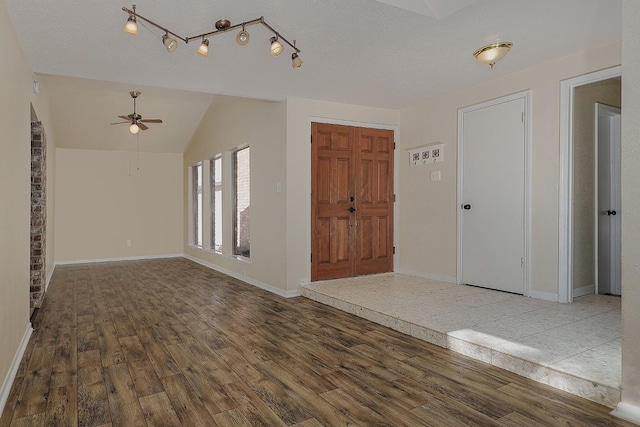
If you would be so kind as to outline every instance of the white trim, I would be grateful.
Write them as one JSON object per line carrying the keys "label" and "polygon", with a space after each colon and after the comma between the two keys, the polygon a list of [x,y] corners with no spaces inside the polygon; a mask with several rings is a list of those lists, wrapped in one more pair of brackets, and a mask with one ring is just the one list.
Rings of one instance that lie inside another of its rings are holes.
{"label": "white trim", "polygon": [[595,289],[596,287],[593,283],[592,285],[588,285],[583,287],[577,288],[572,289],[573,294],[574,299],[575,298],[595,293]]}
{"label": "white trim", "polygon": [[400,274],[428,279],[436,281],[448,283],[453,284],[458,284],[456,277],[441,275],[434,274],[412,270],[399,268],[395,270],[395,273]]}
{"label": "white trim", "polygon": [[50,283],[51,280],[57,264],[56,262],[53,262],[53,265],[52,265],[47,273],[44,292],[46,295],[46,292]]}
{"label": "white trim", "polygon": [[100,259],[70,260],[72,261],[57,261],[55,265],[71,265],[75,264],[98,263],[108,262],[127,261],[140,260],[153,259],[174,258],[178,258],[183,256],[183,254],[162,254],[158,255],[139,256],[127,257],[119,257]]}
{"label": "white trim", "polygon": [[626,403],[620,402],[613,411],[610,412],[610,414],[617,417],[633,423],[640,425],[640,407]]}
{"label": "white trim", "polygon": [[614,67],[561,81],[560,98],[560,140],[559,173],[559,197],[558,201],[559,229],[558,282],[559,302],[567,303],[573,301],[572,288],[573,277],[572,268],[573,264],[572,253],[572,240],[573,228],[572,213],[573,193],[572,189],[573,173],[573,129],[574,89],[579,86],[621,76],[621,66]]}
{"label": "white trim", "polygon": [[285,298],[289,298],[299,296],[301,295],[299,289],[291,290],[284,290],[246,276],[242,275],[213,263],[192,256],[187,254],[183,254],[182,257],[206,267],[237,279],[246,283],[265,290]]}
{"label": "white trim", "polygon": [[[380,124],[336,119],[314,116],[308,116],[307,121],[307,132],[308,138],[307,142],[310,142],[312,133],[311,126],[312,122],[367,128],[390,130],[394,131],[394,142],[397,146],[393,153],[394,157],[394,194],[396,197],[394,204],[394,229],[393,244],[395,248],[399,247],[398,235],[399,225],[398,221],[399,215],[398,209],[399,203],[397,196],[399,192],[399,175],[400,171],[399,162],[399,157],[397,151],[400,145],[400,130],[398,125]],[[311,254],[311,165],[311,143],[306,144],[305,169],[306,167],[305,179],[305,189],[307,197],[305,204],[306,228],[306,250],[307,254]],[[305,261],[306,265],[305,269],[307,276],[300,279],[300,283],[311,283],[311,257],[307,256]],[[394,267],[398,264],[399,250],[394,255]]]}
{"label": "white trim", "polygon": [[[531,177],[532,167],[532,90],[526,90],[458,109],[457,150],[457,206],[464,204],[463,197],[463,130],[465,113],[518,99],[524,99],[525,117],[524,123],[525,127],[524,168],[524,211],[523,226],[524,230],[523,251],[524,262],[523,281],[523,296],[533,296],[534,291],[530,290],[530,280],[531,270],[530,266],[531,242],[531,219],[532,181]],[[460,208],[456,208],[457,228],[457,262],[456,283],[462,284],[462,221]]]}
{"label": "white trim", "polygon": [[23,337],[11,364],[9,370],[0,390],[0,416],[1,416],[7,401],[20,364],[23,357],[30,338],[33,332],[33,329],[30,323],[24,333]]}
{"label": "white trim", "polygon": [[553,302],[559,302],[559,296],[558,294],[546,292],[530,290],[529,297],[542,300]]}

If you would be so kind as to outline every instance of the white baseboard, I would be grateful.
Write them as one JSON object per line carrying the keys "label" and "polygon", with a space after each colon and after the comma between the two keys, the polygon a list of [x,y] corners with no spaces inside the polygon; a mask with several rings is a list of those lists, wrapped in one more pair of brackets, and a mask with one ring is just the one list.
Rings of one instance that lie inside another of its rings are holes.
{"label": "white baseboard", "polygon": [[595,285],[590,285],[582,287],[573,289],[573,297],[575,298],[595,293]]}
{"label": "white baseboard", "polygon": [[249,284],[268,291],[285,298],[300,296],[300,292],[299,289],[286,291],[282,289],[248,277],[210,262],[197,258],[187,254],[182,254],[183,257],[199,264],[237,279]]}
{"label": "white baseboard", "polygon": [[1,416],[5,406],[18,369],[32,333],[33,329],[29,323],[26,329],[21,342],[10,366],[10,368],[0,390],[0,416]]}
{"label": "white baseboard", "polygon": [[55,270],[55,268],[57,264],[54,262],[47,273],[44,291],[45,294],[47,290],[52,277]]}
{"label": "white baseboard", "polygon": [[633,423],[639,425],[640,425],[640,407],[626,403],[620,402],[616,407],[611,413],[613,415],[617,417]]}
{"label": "white baseboard", "polygon": [[537,291],[530,291],[528,296],[532,298],[553,302],[558,302],[559,300],[559,295],[554,293],[545,292]]}
{"label": "white baseboard", "polygon": [[96,263],[126,261],[140,260],[153,259],[174,258],[178,258],[183,256],[183,254],[163,254],[159,255],[138,256],[128,257],[119,257],[100,259],[87,259],[83,260],[61,261],[56,261],[55,265],[71,265],[75,264]]}
{"label": "white baseboard", "polygon": [[457,279],[454,277],[447,276],[434,274],[412,270],[399,268],[394,270],[396,273],[401,274],[417,277],[438,281],[453,284],[457,284]]}

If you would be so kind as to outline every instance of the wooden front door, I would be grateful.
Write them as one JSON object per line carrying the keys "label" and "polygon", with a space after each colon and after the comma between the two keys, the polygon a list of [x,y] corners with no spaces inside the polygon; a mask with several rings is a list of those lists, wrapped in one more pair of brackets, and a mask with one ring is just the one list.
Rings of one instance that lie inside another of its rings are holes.
{"label": "wooden front door", "polygon": [[311,280],[321,280],[393,271],[393,154],[394,144],[393,131],[318,123],[312,123],[312,235]]}

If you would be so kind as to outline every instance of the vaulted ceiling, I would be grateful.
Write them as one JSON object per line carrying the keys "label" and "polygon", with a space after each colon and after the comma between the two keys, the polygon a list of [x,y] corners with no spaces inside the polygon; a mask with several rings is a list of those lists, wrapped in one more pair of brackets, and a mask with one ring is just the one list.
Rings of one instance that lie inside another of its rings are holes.
{"label": "vaulted ceiling", "polygon": [[[36,73],[109,82],[93,87],[90,82],[82,82],[82,93],[65,79],[50,78],[49,85],[62,85],[55,91],[58,102],[75,100],[76,107],[63,108],[55,119],[65,128],[75,121],[109,123],[130,106],[129,90],[145,88],[139,104],[144,116],[176,116],[176,107],[187,115],[184,129],[175,138],[190,137],[195,128],[190,119],[200,118],[213,95],[227,95],[279,101],[290,96],[395,109],[406,108],[438,95],[493,79],[530,66],[594,46],[618,41],[621,37],[621,0],[217,0],[136,0],[137,12],[182,36],[190,36],[213,30],[216,19],[227,18],[234,24],[264,16],[266,21],[289,40],[296,40],[305,64],[299,70],[291,67],[291,49],[285,46],[285,53],[275,58],[269,55],[269,32],[260,25],[249,27],[250,43],[242,47],[235,43],[236,30],[211,38],[209,56],[205,58],[195,53],[199,43],[180,44],[176,52],[168,53],[161,42],[162,32],[153,27],[139,25],[139,34],[133,37],[122,30],[128,15],[120,9],[132,5],[100,0],[6,0],[9,12],[27,59]],[[515,45],[510,54],[493,69],[476,62],[472,56],[473,50],[496,40],[511,41]],[[179,152],[187,142],[181,141],[172,149]],[[154,88],[164,88],[155,100]],[[100,91],[115,92],[118,96],[107,96]],[[171,90],[186,91],[181,97]],[[194,102],[179,103],[193,96]]]}

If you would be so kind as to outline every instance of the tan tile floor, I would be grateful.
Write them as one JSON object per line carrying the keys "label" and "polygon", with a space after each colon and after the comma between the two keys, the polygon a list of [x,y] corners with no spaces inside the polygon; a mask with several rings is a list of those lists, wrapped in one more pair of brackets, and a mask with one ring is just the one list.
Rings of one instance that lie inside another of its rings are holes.
{"label": "tan tile floor", "polygon": [[621,313],[619,296],[590,295],[578,298],[571,304],[559,304],[496,291],[397,274],[384,274],[346,279],[316,282],[301,288],[302,295],[408,334],[603,404],[613,407],[620,400],[621,368]]}

